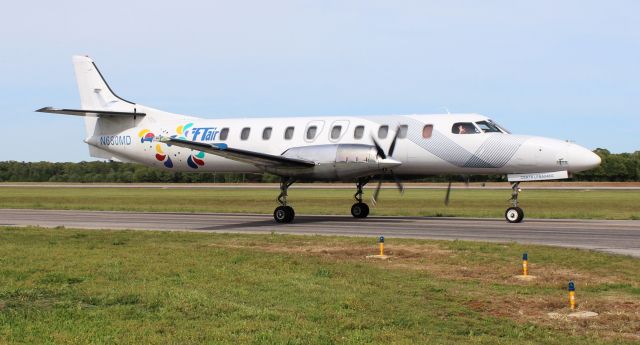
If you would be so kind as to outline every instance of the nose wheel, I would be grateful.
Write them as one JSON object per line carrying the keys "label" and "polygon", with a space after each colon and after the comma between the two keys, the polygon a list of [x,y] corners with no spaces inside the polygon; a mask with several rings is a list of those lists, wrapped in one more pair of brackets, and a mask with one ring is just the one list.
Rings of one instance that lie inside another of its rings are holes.
{"label": "nose wheel", "polygon": [[519,207],[511,207],[506,210],[505,214],[505,218],[508,222],[513,223],[518,223],[522,221],[524,217],[524,213],[522,209]]}
{"label": "nose wheel", "polygon": [[295,181],[290,178],[282,178],[280,184],[280,188],[281,192],[277,199],[280,204],[274,211],[273,215],[276,222],[279,223],[291,223],[295,216],[295,212],[292,207],[287,205],[287,193],[288,189]]}
{"label": "nose wheel", "polygon": [[513,182],[512,185],[512,196],[510,200],[512,204],[512,207],[509,207],[505,212],[505,219],[510,223],[520,223],[524,218],[524,212],[518,205],[518,195],[521,190],[519,187],[520,182]]}

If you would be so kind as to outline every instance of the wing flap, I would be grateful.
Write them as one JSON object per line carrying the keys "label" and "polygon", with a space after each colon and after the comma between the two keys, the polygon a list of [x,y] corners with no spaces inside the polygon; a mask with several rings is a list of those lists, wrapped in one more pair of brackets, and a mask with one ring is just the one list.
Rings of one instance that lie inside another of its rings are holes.
{"label": "wing flap", "polygon": [[232,148],[223,143],[213,144],[191,141],[183,139],[161,137],[158,141],[171,145],[202,151],[222,157],[241,162],[252,164],[261,167],[268,166],[272,167],[277,166],[281,167],[308,168],[315,166],[315,162],[299,159],[291,158],[252,151]]}
{"label": "wing flap", "polygon": [[96,110],[74,109],[62,109],[50,107],[45,107],[40,109],[36,110],[36,112],[50,113],[59,114],[79,116],[85,116],[89,115],[101,117],[110,117],[121,118],[141,116],[145,116],[145,113],[133,112],[106,111],[102,110]]}

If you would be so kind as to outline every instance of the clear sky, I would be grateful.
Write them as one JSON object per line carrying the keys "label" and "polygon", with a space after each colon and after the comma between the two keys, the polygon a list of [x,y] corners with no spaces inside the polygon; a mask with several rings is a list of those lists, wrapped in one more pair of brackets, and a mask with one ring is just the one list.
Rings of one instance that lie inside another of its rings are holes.
{"label": "clear sky", "polygon": [[513,132],[572,140],[591,149],[601,146],[615,152],[632,152],[640,149],[640,1],[453,1],[330,1],[115,1],[23,1],[7,1],[0,12],[0,119],[2,126],[0,160],[39,161],[78,161],[91,159],[82,141],[84,132],[81,118],[32,112],[41,106],[80,107],[70,56],[84,53],[94,58],[112,88],[123,98],[168,111],[205,117],[398,114],[459,112],[475,112],[490,116]]}

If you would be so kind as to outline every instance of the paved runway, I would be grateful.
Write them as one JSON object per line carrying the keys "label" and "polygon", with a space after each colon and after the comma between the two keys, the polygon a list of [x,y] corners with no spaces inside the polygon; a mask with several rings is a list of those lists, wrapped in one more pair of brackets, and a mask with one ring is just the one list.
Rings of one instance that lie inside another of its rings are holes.
{"label": "paved runway", "polygon": [[298,215],[292,224],[280,225],[275,223],[271,215],[243,214],[216,214],[121,212],[13,209],[0,209],[0,225],[37,225],[45,227],[63,226],[71,228],[159,230],[265,233],[310,234],[360,236],[376,236],[414,238],[506,242],[511,241],[526,243],[585,248],[640,257],[640,220],[617,221],[597,220],[553,220],[527,219],[521,224],[510,224],[501,219],[401,217],[370,217],[364,220],[355,219],[350,216],[318,216]]}

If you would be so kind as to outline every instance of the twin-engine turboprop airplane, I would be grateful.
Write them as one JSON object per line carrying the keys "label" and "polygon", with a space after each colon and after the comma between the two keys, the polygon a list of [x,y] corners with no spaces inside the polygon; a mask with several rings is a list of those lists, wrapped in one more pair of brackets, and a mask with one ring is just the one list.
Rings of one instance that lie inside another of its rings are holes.
{"label": "twin-engine turboprop airplane", "polygon": [[[505,174],[512,183],[511,207],[506,210],[505,217],[508,222],[517,223],[522,221],[525,213],[518,206],[519,182],[569,178],[569,174],[597,167],[601,158],[585,148],[569,142],[545,138],[512,134],[487,117],[476,114],[366,116],[340,116],[220,119],[205,119],[169,113],[131,102],[117,96],[108,85],[91,58],[83,56],[74,56],[73,61],[81,102],[81,109],[59,109],[48,107],[36,110],[40,112],[85,116],[86,142],[92,157],[129,162],[136,162],[172,171],[272,173],[281,177],[279,203],[273,214],[277,223],[290,223],[294,218],[294,209],[287,204],[287,190],[297,179],[354,181],[356,185],[355,203],[350,210],[355,218],[366,218],[370,209],[363,201],[363,188],[371,179],[385,175],[394,177],[401,192],[403,188],[399,178],[404,175],[430,175]],[[381,186],[379,182],[372,199],[374,203]]]}

